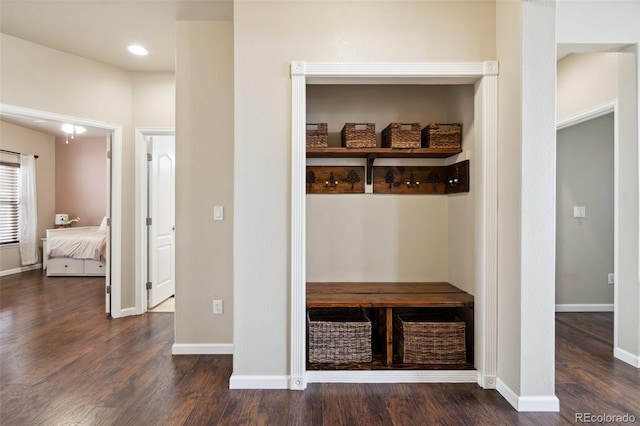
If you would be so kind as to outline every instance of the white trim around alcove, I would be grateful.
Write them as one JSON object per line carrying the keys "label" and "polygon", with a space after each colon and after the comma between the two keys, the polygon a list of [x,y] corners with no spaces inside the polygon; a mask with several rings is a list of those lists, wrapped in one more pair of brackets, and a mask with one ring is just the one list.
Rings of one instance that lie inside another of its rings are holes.
{"label": "white trim around alcove", "polygon": [[[320,63],[296,61],[291,63],[292,97],[292,122],[291,145],[292,166],[291,187],[291,297],[290,364],[289,389],[302,391],[310,382],[319,383],[343,382],[348,383],[453,382],[476,382],[484,388],[495,388],[497,373],[497,157],[498,65],[497,61],[450,63]],[[474,177],[477,209],[476,230],[475,319],[475,371],[399,371],[306,371],[306,199],[305,180],[306,154],[306,85],[308,84],[475,84],[475,150],[473,154],[476,164]]]}

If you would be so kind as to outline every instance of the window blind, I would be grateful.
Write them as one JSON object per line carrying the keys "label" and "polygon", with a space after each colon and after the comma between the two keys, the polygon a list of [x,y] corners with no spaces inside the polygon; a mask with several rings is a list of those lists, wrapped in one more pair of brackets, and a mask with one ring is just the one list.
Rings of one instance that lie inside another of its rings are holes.
{"label": "window blind", "polygon": [[18,202],[19,198],[18,189],[18,178],[19,164],[0,162],[0,244],[7,244],[19,242],[18,235]]}

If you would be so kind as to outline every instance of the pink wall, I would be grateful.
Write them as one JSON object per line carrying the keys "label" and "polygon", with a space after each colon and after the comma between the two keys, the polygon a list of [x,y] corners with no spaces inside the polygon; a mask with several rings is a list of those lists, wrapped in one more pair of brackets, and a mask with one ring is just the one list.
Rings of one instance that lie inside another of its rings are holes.
{"label": "pink wall", "polygon": [[56,137],[56,184],[55,209],[56,213],[66,213],[71,218],[80,217],[80,221],[73,226],[82,226],[99,225],[106,212],[106,137],[77,137],[70,139],[67,145],[64,137]]}

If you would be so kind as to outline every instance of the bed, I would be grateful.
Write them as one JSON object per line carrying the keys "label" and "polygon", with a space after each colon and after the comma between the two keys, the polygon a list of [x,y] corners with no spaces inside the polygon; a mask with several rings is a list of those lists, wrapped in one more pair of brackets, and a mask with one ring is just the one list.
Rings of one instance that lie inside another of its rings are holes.
{"label": "bed", "polygon": [[102,226],[79,227],[52,229],[46,230],[46,237],[43,241],[43,267],[46,271],[47,276],[105,276],[106,266],[106,233]]}

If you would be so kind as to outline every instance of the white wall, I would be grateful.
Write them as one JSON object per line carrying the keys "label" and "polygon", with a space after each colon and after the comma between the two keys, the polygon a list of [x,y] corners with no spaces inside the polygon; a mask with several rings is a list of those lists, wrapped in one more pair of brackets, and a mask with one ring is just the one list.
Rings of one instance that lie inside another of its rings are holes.
{"label": "white wall", "polygon": [[[554,343],[555,327],[554,311],[555,253],[555,108],[555,68],[556,62],[555,47],[555,4],[551,2],[522,2],[522,95],[521,110],[522,134],[521,251],[521,292],[520,307],[521,351],[520,386],[518,406],[519,411],[559,411],[559,402],[555,396],[555,347]],[[550,74],[546,73],[549,69],[554,71]]]}
{"label": "white wall", "polygon": [[498,263],[497,267],[498,275],[498,376],[508,387],[516,392],[520,389],[521,320],[520,313],[521,288],[520,284],[521,266],[520,252],[516,248],[520,246],[521,236],[521,164],[519,160],[522,154],[521,143],[522,126],[520,113],[522,98],[521,92],[522,46],[521,24],[522,2],[497,2],[496,8],[497,24],[497,57],[500,64],[498,112],[499,141],[498,158]]}
{"label": "white wall", "polygon": [[[289,277],[290,119],[291,115],[289,66],[292,60],[325,61],[481,61],[495,58],[494,20],[495,10],[493,2],[322,2],[246,2],[234,3],[236,92],[235,97],[235,189],[234,276],[235,315],[234,332],[234,375],[265,376],[284,376],[288,373],[289,335]],[[380,31],[380,28],[394,28],[398,31]],[[443,23],[434,26],[424,22]]]}
{"label": "white wall", "polygon": [[[563,1],[558,3],[557,18],[557,42],[564,45],[575,46],[576,51],[601,50],[608,45],[629,45],[618,57],[618,109],[617,126],[619,150],[618,179],[625,184],[620,187],[617,221],[618,225],[618,235],[616,251],[618,257],[617,288],[616,336],[614,336],[614,355],[640,367],[640,281],[638,275],[638,178],[638,144],[639,126],[638,109],[640,69],[638,54],[638,44],[640,40],[640,3],[621,1]],[[597,24],[598,31],[593,30]]]}
{"label": "white wall", "polygon": [[[614,297],[614,286],[607,283],[607,274],[614,272],[614,123],[613,114],[609,114],[557,131],[557,198],[556,215],[557,231],[556,248],[556,305],[613,305]],[[586,210],[586,218],[574,218],[573,206],[584,206]]]}
{"label": "white wall", "polygon": [[497,2],[497,41],[500,76],[499,88],[498,211],[499,228],[498,233],[498,376],[497,389],[518,411],[558,411],[560,405],[554,394],[554,347],[555,179],[555,75],[550,77],[544,73],[549,69],[555,70],[555,2]]}

